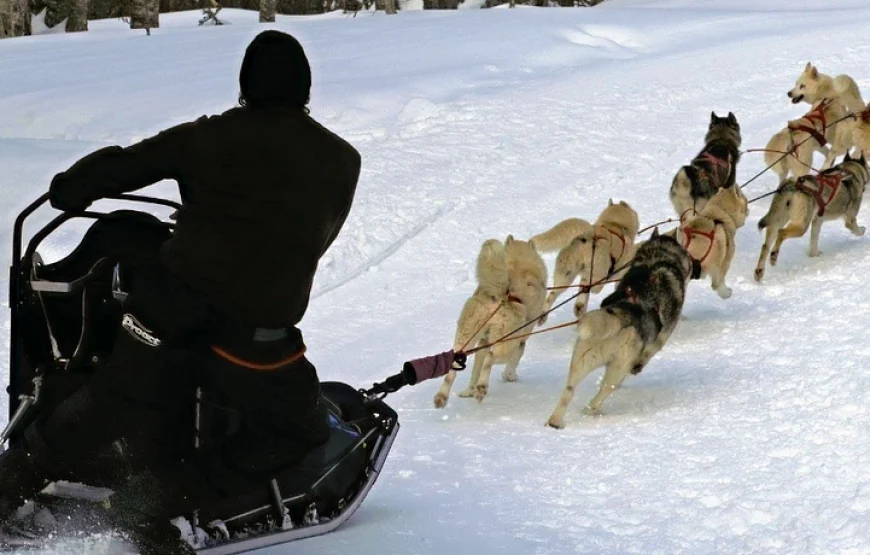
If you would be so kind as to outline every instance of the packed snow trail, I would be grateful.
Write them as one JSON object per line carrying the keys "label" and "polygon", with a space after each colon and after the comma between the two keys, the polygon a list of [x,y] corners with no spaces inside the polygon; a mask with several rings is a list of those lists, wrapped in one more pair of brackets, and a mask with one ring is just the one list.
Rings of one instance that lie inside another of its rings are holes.
{"label": "packed snow trail", "polygon": [[[761,147],[788,120],[807,112],[808,105],[791,106],[785,95],[808,60],[829,74],[849,73],[870,101],[868,9],[858,0],[611,1],[594,9],[534,9],[434,12],[281,19],[277,27],[299,35],[314,65],[313,116],[358,146],[365,162],[359,192],[347,225],[323,262],[302,331],[322,378],[366,386],[396,371],[404,360],[450,348],[457,313],[474,287],[474,257],[486,238],[528,237],[567,217],[594,219],[610,197],[630,202],[645,226],[673,215],[667,193],[673,173],[699,151],[711,111],[735,113],[742,127],[744,149]],[[600,371],[580,385],[564,431],[543,426],[564,385],[575,333],[568,329],[533,337],[520,367],[518,384],[502,383],[497,368],[484,404],[454,396],[441,412],[431,406],[437,383],[421,384],[390,397],[403,426],[381,480],[350,524],[335,534],[260,553],[538,553],[739,553],[870,553],[870,444],[866,332],[870,297],[864,284],[869,268],[867,238],[854,238],[837,222],[823,226],[820,259],[806,257],[808,237],[788,243],[760,286],[751,278],[762,240],[755,227],[770,202],[753,204],[728,281],[735,295],[722,302],[705,281],[691,284],[683,321],[662,353],[607,400],[602,418],[587,418],[580,409],[594,392]],[[169,125],[232,105],[241,52],[257,31],[256,14],[224,11],[233,25],[198,29],[194,13],[166,16],[151,38],[125,30],[118,21],[94,22],[87,36],[48,35],[0,43],[0,114],[3,209],[9,218],[46,186],[52,174],[77,157],[109,142],[129,143]],[[737,170],[740,183],[764,167],[761,154],[746,154]],[[769,172],[746,190],[751,198],[777,186]],[[55,256],[73,245],[71,230],[50,246]],[[573,319],[568,305],[551,317],[550,325]]]}

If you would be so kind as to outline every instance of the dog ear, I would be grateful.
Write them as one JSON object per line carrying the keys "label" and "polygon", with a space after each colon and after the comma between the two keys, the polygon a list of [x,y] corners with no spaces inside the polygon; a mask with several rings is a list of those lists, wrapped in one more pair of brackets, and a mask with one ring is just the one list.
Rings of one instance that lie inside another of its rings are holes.
{"label": "dog ear", "polygon": [[729,111],[728,116],[727,118],[729,122],[734,123],[736,123],[737,122],[736,117],[733,113]]}
{"label": "dog ear", "polygon": [[659,231],[658,227],[655,227],[651,236],[653,238],[657,238],[659,235]]}
{"label": "dog ear", "polygon": [[804,72],[808,72],[812,70],[812,64],[811,62],[807,62]]}
{"label": "dog ear", "polygon": [[712,111],[711,114],[711,123],[715,123],[718,119],[717,115],[716,115],[715,111]]}
{"label": "dog ear", "polygon": [[845,152],[844,163],[850,161],[854,159],[851,157],[849,152],[847,150],[846,154]]}
{"label": "dog ear", "polygon": [[612,198],[611,197],[608,201],[608,207],[613,206],[614,203]]}
{"label": "dog ear", "polygon": [[506,239],[505,244],[508,245],[514,242],[515,239],[514,238],[512,234],[509,234]]}
{"label": "dog ear", "polygon": [[810,73],[810,77],[813,79],[818,79],[819,75],[818,69],[814,67],[813,67]]}
{"label": "dog ear", "polygon": [[533,239],[530,239],[528,242],[529,246],[534,250],[537,252],[537,249],[535,243]]}

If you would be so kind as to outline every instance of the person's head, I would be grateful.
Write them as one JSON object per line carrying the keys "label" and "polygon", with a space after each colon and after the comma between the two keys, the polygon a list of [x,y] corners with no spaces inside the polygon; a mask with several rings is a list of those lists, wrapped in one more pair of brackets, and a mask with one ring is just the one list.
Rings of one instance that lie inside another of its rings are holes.
{"label": "person's head", "polygon": [[310,65],[301,44],[289,34],[274,30],[267,30],[256,36],[247,49],[240,69],[240,92],[239,101],[241,105],[253,108],[261,108],[278,106],[297,107],[306,111],[310,99],[311,75]]}

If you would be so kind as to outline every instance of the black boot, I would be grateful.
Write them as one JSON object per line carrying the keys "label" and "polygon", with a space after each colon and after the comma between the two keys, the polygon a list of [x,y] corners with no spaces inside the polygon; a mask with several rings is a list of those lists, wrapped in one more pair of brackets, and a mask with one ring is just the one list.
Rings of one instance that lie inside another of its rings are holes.
{"label": "black boot", "polygon": [[32,456],[21,446],[15,446],[0,455],[0,524],[4,524],[14,515],[16,511],[26,500],[31,498],[47,486],[49,482],[47,475],[35,464]]}
{"label": "black boot", "polygon": [[118,488],[108,501],[108,512],[112,525],[127,533],[131,541],[135,543],[141,555],[195,555],[196,551],[181,535],[181,531],[170,522],[170,518],[179,515],[172,515],[173,493],[150,473],[144,472],[131,477],[125,484]]}

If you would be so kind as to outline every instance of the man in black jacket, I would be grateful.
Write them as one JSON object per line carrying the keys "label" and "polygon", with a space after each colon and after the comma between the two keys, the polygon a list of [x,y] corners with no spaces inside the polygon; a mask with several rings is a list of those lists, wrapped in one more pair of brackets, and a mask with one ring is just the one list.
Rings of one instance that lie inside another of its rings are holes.
{"label": "man in black jacket", "polygon": [[[304,357],[304,345],[297,325],[306,310],[317,263],[338,234],[350,210],[360,170],[360,156],[353,147],[308,117],[311,70],[301,45],[289,35],[268,30],[257,36],[247,49],[240,72],[240,107],[178,126],[126,148],[109,147],[90,154],[53,179],[50,191],[51,204],[60,210],[82,210],[100,198],[133,191],[167,178],[177,180],[183,202],[173,236],[162,245],[152,263],[134,273],[115,350],[89,383],[60,405],[54,413],[26,429],[23,443],[0,456],[0,521],[5,521],[22,502],[94,451],[135,430],[164,430],[166,418],[203,383],[224,396],[244,417],[247,432],[232,440],[209,465],[234,470],[245,476],[258,476],[294,462],[327,437],[328,426],[315,369]],[[111,508],[117,524],[127,528],[143,555],[191,552],[168,521],[179,497],[195,505],[196,487],[166,499],[153,489],[188,482],[220,480],[202,465],[192,469],[166,461],[145,461],[142,477],[114,494]]]}

